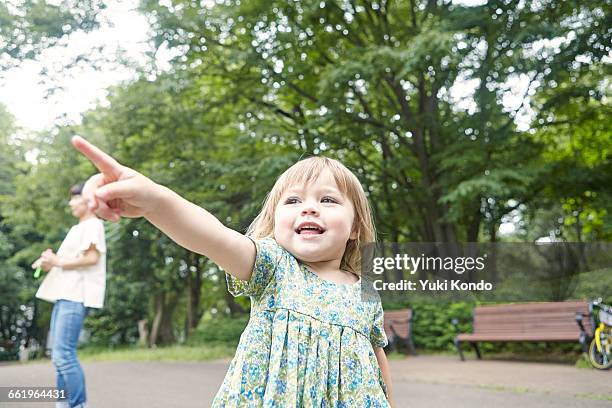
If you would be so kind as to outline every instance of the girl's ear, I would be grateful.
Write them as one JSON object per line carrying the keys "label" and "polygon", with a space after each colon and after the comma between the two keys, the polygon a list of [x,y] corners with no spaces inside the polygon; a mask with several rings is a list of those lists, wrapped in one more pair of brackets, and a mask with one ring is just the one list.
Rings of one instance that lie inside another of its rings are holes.
{"label": "girl's ear", "polygon": [[350,240],[356,240],[359,235],[359,229],[356,227],[354,227],[351,232],[350,236],[349,237]]}

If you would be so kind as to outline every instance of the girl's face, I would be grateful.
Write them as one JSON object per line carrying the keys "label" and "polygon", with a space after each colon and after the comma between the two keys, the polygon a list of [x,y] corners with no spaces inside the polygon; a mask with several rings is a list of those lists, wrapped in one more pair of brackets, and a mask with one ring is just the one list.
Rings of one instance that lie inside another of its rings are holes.
{"label": "girl's face", "polygon": [[337,260],[341,261],[348,239],[356,239],[356,234],[353,230],[354,210],[352,202],[341,193],[330,171],[325,171],[315,180],[307,185],[296,185],[289,187],[282,196],[275,210],[274,235],[277,242],[297,258],[306,262],[317,262]]}

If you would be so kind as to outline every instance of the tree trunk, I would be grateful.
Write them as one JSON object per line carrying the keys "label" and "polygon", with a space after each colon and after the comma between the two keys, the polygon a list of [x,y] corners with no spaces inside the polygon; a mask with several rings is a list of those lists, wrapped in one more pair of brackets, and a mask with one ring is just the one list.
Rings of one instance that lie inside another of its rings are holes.
{"label": "tree trunk", "polygon": [[479,234],[481,221],[480,206],[480,202],[477,202],[477,206],[474,207],[473,215],[470,217],[469,222],[467,228],[467,242],[478,242],[478,238]]}
{"label": "tree trunk", "polygon": [[175,338],[172,327],[172,318],[173,312],[178,300],[176,295],[170,296],[168,300],[165,293],[160,293],[155,296],[155,315],[151,331],[150,342],[150,346],[153,346],[163,344],[170,344],[175,342]]}
{"label": "tree trunk", "polygon": [[189,272],[187,279],[187,295],[188,299],[187,304],[187,312],[185,330],[185,336],[188,337],[191,330],[196,328],[202,315],[202,311],[200,306],[201,296],[201,286],[202,282],[201,277],[201,272],[199,267],[198,258],[196,254],[190,254],[189,258],[191,262],[196,268],[195,272]]}
{"label": "tree trunk", "polygon": [[138,321],[138,326],[139,340],[138,344],[142,346],[148,346],[149,344],[149,338],[148,321],[145,319],[143,319]]}

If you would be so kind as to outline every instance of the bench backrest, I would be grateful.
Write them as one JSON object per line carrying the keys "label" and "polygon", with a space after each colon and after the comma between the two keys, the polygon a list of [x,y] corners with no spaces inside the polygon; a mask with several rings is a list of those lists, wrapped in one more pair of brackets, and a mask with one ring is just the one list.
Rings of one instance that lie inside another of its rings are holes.
{"label": "bench backrest", "polygon": [[593,335],[593,323],[589,303],[584,301],[568,301],[566,302],[542,302],[480,306],[474,309],[473,334],[554,334],[578,337],[580,330],[576,320],[576,313],[583,314],[583,324],[588,335]]}
{"label": "bench backrest", "polygon": [[391,325],[393,325],[393,329],[398,336],[405,338],[409,337],[410,330],[410,326],[412,318],[412,309],[404,309],[400,310],[386,311],[384,313],[384,329],[387,336],[390,340],[394,337],[393,333],[391,329]]}

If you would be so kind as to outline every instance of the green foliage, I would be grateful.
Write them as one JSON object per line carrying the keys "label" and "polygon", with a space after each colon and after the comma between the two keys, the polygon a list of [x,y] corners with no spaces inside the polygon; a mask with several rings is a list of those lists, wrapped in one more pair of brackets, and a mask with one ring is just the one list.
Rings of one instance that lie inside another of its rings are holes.
{"label": "green foliage", "polygon": [[579,275],[573,295],[573,298],[578,299],[593,300],[601,297],[604,304],[612,305],[612,270],[608,268],[598,270],[585,272]]}
{"label": "green foliage", "polygon": [[[576,7],[547,3],[492,1],[483,6],[467,7],[435,2],[357,4],[347,3],[228,2],[204,9],[188,1],[175,1],[170,7],[147,1],[141,3],[144,13],[154,16],[155,42],[182,50],[175,67],[178,71],[197,72],[202,78],[224,84],[219,102],[225,104],[244,103],[237,111],[245,131],[276,144],[295,145],[308,153],[325,152],[341,158],[349,165],[362,170],[361,179],[372,193],[379,230],[399,240],[451,241],[460,240],[497,240],[496,231],[504,216],[516,208],[507,201],[528,205],[537,202],[537,195],[549,181],[555,167],[538,165],[543,146],[531,136],[518,131],[513,122],[535,87],[543,95],[548,94],[545,80],[567,76],[587,84],[583,92],[569,94],[597,100],[598,92],[589,92],[603,85],[602,76],[588,73],[574,62],[588,54],[593,66],[601,66],[608,44],[602,1]],[[458,81],[477,80],[474,96],[475,110],[467,114],[456,108],[448,92]],[[501,104],[510,84],[521,76],[530,80],[530,87],[517,110],[510,112]],[[414,222],[394,217],[399,207],[413,216]],[[553,50],[546,44],[563,38],[567,39]],[[589,36],[588,31],[602,36]]]}
{"label": "green foliage", "polygon": [[109,269],[110,273],[107,278],[107,293],[104,309],[91,310],[85,322],[85,328],[90,333],[89,343],[106,347],[121,344],[135,344],[139,337],[137,322],[147,316],[147,296],[146,292],[147,286],[145,282],[129,280],[128,276],[122,275],[118,268]]}
{"label": "green foliage", "polygon": [[244,329],[248,322],[249,318],[248,314],[235,317],[211,316],[202,320],[198,326],[197,330],[192,335],[189,340],[189,344],[195,345],[199,344],[222,343],[236,346]]}
{"label": "green foliage", "polygon": [[73,33],[79,31],[90,31],[98,26],[98,13],[106,7],[103,1],[91,0],[84,1],[68,0],[48,2],[44,0],[34,1],[18,1],[8,0],[0,4],[0,63],[0,73],[16,65],[22,60],[35,58],[46,48],[61,44],[63,40]]}
{"label": "green foliage", "polygon": [[460,321],[459,329],[464,330],[471,328],[469,322],[473,305],[465,302],[459,302],[448,304],[430,304],[426,303],[413,306],[414,315],[413,322],[413,337],[416,347],[433,350],[454,350],[453,339],[457,333],[451,322],[453,318]]}
{"label": "green foliage", "polygon": [[6,223],[6,213],[3,209],[6,203],[10,201],[14,195],[17,187],[16,179],[21,175],[24,167],[20,149],[10,140],[15,131],[14,118],[9,114],[4,106],[0,104],[0,161],[2,165],[0,169],[0,360],[14,358],[21,344],[28,342],[30,333],[37,331],[32,325],[34,310],[32,299],[35,289],[34,279],[25,265],[16,261],[15,256],[26,244],[24,238],[17,230]]}
{"label": "green foliage", "polygon": [[27,272],[20,268],[8,262],[0,260],[0,299],[2,299],[0,311],[0,348],[3,344],[12,345],[11,347],[15,352],[21,343],[27,339],[28,332],[32,324],[32,317],[33,310],[31,301],[35,290],[35,286],[31,276],[24,276]]}
{"label": "green foliage", "polygon": [[[62,126],[25,139],[16,138],[13,118],[0,108],[0,284],[14,320],[23,308],[34,311],[29,332],[43,342],[50,306],[31,300],[37,283],[31,279],[29,264],[47,247],[56,248],[74,220],[65,207],[68,187],[94,173],[93,167],[71,149],[69,138],[76,133],[86,136],[118,159],[210,211],[226,225],[244,232],[279,174],[305,154],[326,154],[340,159],[356,173],[369,195],[381,240],[398,242],[531,240],[550,235],[568,241],[608,240],[612,235],[610,135],[609,70],[610,34],[605,0],[582,3],[491,0],[481,6],[460,6],[440,1],[361,3],[343,2],[227,1],[204,7],[198,2],[179,0],[164,2],[142,0],[141,10],[153,24],[152,42],[178,52],[170,70],[109,89],[108,103],[85,114],[81,125]],[[226,291],[224,275],[208,259],[180,248],[144,220],[125,220],[108,228],[108,279],[106,308],[91,314],[86,323],[94,344],[120,344],[136,342],[138,320],[161,321],[160,343],[177,340],[236,342],[245,320],[206,320],[194,331],[202,315],[214,312],[218,316],[248,308],[248,299],[233,299]],[[60,44],[71,32],[95,29],[103,2],[12,2],[0,4],[0,71],[24,59],[36,57],[44,47]],[[451,317],[463,318],[462,330],[468,330],[470,303],[436,304],[416,304],[415,337],[418,346],[442,350],[452,347]],[[473,87],[469,109],[450,95],[456,86]],[[512,237],[498,237],[500,223],[516,219],[518,230]],[[529,105],[536,117],[525,132],[515,125]],[[586,282],[580,287],[586,297],[599,289]],[[529,85],[522,96],[511,86],[526,81]],[[511,94],[518,100],[511,109],[502,102]]]}

